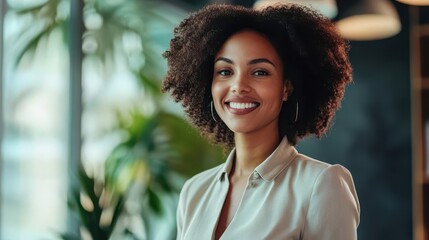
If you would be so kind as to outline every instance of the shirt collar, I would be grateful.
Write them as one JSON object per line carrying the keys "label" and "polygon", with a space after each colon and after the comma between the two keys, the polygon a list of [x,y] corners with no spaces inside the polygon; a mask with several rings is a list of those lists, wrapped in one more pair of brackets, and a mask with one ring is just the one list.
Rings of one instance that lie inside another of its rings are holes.
{"label": "shirt collar", "polygon": [[[280,174],[293,160],[298,153],[296,149],[289,143],[286,137],[284,137],[276,149],[272,153],[271,155],[267,157],[264,161],[255,168],[255,172],[257,172],[264,180],[269,181],[274,180],[276,176]],[[218,179],[221,180],[230,173],[235,156],[235,147],[229,154],[223,167],[218,176]]]}
{"label": "shirt collar", "polygon": [[231,152],[230,152],[222,169],[218,176],[218,180],[224,180],[225,176],[228,176],[232,168],[233,162],[234,162],[236,149],[234,147]]}

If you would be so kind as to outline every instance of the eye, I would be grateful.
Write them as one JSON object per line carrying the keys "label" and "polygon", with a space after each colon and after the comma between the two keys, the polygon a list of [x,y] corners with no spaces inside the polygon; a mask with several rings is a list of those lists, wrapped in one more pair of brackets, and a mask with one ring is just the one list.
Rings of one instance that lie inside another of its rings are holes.
{"label": "eye", "polygon": [[228,76],[232,74],[233,73],[229,70],[224,69],[222,70],[217,71],[217,74],[223,76]]}
{"label": "eye", "polygon": [[252,75],[257,76],[267,76],[270,74],[266,71],[262,70],[258,70],[252,73],[254,74]]}

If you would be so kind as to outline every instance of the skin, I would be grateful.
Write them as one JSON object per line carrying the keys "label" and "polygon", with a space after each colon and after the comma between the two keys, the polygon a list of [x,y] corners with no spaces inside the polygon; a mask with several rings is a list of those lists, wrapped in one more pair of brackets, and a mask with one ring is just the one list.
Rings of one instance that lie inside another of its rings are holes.
{"label": "skin", "polygon": [[278,120],[282,105],[292,90],[291,86],[285,83],[283,75],[283,64],[276,50],[265,36],[255,31],[246,29],[231,35],[225,42],[215,57],[214,72],[211,89],[214,104],[216,111],[222,120],[234,134],[236,150],[235,162],[229,176],[229,189],[218,222],[214,239],[219,239],[233,218],[241,200],[250,175],[258,165],[262,162],[273,152],[280,142]]}

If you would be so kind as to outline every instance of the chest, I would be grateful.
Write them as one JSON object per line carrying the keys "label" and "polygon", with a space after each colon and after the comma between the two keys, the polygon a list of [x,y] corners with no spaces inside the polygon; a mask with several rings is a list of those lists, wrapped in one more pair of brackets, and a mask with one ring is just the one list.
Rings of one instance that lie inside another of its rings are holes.
{"label": "chest", "polygon": [[303,189],[297,189],[292,185],[285,182],[266,181],[261,178],[254,178],[250,177],[248,182],[241,182],[231,187],[226,180],[215,183],[205,190],[203,194],[191,199],[188,203],[187,208],[189,214],[186,219],[183,239],[219,239],[223,240],[234,239],[299,239],[303,225],[307,202]]}
{"label": "chest", "polygon": [[240,179],[236,181],[231,181],[224,203],[221,210],[216,228],[215,239],[219,239],[234,217],[242,199],[247,184],[247,180],[243,179]]}

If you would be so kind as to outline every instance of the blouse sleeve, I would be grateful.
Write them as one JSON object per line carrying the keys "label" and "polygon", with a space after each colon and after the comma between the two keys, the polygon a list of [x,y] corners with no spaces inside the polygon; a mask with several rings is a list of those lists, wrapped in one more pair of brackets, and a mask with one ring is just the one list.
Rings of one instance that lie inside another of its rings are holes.
{"label": "blouse sleeve", "polygon": [[313,187],[306,218],[306,224],[303,231],[302,240],[353,240],[357,239],[357,228],[359,224],[360,217],[360,207],[358,199],[351,174],[347,169],[339,165],[332,165],[322,171],[317,178]]}
{"label": "blouse sleeve", "polygon": [[176,215],[177,231],[177,240],[183,239],[183,227],[185,219],[186,207],[186,199],[185,201],[187,186],[188,182],[186,182],[182,188],[179,199],[178,204]]}

